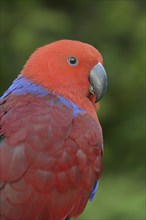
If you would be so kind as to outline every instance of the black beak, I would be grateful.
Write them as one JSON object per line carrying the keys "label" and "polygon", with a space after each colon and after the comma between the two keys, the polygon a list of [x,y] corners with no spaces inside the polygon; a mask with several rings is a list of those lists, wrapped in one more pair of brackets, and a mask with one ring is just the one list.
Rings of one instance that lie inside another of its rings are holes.
{"label": "black beak", "polygon": [[97,102],[101,99],[105,92],[107,87],[107,77],[106,72],[102,64],[100,63],[98,63],[98,64],[94,66],[90,73],[89,77],[90,85],[90,93],[95,94],[96,96],[96,102]]}

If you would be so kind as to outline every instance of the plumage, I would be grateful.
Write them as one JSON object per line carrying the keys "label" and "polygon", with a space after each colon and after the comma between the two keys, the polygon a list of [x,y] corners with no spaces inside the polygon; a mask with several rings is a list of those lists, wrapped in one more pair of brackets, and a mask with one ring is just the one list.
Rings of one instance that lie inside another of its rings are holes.
{"label": "plumage", "polygon": [[1,127],[0,153],[1,157],[0,163],[1,171],[0,175],[1,185],[0,197],[1,201],[1,218],[5,220],[63,220],[79,216],[85,207],[88,199],[92,200],[96,193],[98,180],[101,175],[102,165],[102,155],[103,149],[102,130],[98,120],[95,116],[94,104],[88,98],[90,106],[75,102],[72,95],[67,98],[64,92],[53,92],[52,88],[41,85],[38,80],[34,79],[31,74],[30,79],[24,72],[30,72],[28,65],[4,94],[1,99],[0,107]]}

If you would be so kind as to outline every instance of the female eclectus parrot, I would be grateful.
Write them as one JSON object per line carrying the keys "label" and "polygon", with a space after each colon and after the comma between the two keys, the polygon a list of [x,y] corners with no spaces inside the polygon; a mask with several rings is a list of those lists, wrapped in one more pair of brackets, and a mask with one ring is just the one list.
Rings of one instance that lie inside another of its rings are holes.
{"label": "female eclectus parrot", "polygon": [[95,103],[99,101],[105,92],[107,84],[107,77],[103,65],[102,57],[98,50],[88,44],[76,41],[68,40],[60,40],[37,49],[30,57],[23,69],[21,73],[1,98],[1,110],[0,115],[1,119],[0,136],[0,192],[1,220],[64,220],[79,216],[84,209],[89,199],[93,200],[96,192],[99,178],[101,174],[103,145],[102,130],[96,114],[96,107]]}

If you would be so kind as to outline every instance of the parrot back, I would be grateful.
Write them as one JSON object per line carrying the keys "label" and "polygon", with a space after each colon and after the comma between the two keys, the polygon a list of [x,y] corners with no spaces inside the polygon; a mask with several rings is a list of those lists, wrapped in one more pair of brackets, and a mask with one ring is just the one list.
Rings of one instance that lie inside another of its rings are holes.
{"label": "parrot back", "polygon": [[16,220],[37,219],[35,218],[52,220],[57,219],[64,219],[68,217],[76,217],[82,212],[93,191],[95,191],[95,185],[101,174],[101,162],[103,146],[102,141],[102,133],[100,125],[87,113],[74,104],[63,98],[50,93],[45,90],[38,94],[39,89],[35,87],[37,93],[27,92],[16,94],[19,89],[14,89],[14,85],[1,99],[1,109],[0,152],[1,158],[0,162],[1,172],[0,177],[1,215],[2,219]]}

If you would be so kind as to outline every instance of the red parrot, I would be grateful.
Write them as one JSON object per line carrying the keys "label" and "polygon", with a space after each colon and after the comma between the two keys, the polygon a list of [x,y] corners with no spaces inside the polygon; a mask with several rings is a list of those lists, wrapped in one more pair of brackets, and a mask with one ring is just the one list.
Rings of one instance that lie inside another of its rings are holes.
{"label": "red parrot", "polygon": [[101,98],[105,92],[107,85],[107,78],[103,63],[102,57],[98,50],[88,44],[77,41],[67,40],[61,40],[44,46],[36,50],[29,58],[19,76],[8,89],[1,98],[0,109],[0,115],[1,119],[0,126],[0,200],[1,211],[0,212],[1,220],[66,220],[80,215],[83,211],[89,199],[92,201],[96,192],[102,168],[102,161],[103,145],[102,130],[96,114],[96,104]]}

